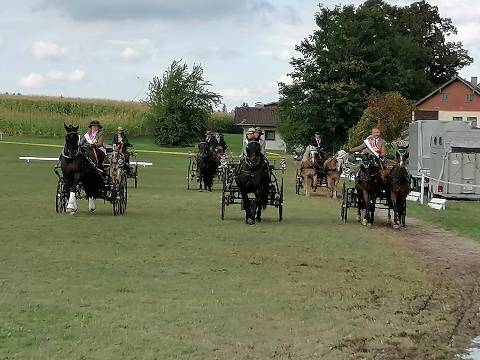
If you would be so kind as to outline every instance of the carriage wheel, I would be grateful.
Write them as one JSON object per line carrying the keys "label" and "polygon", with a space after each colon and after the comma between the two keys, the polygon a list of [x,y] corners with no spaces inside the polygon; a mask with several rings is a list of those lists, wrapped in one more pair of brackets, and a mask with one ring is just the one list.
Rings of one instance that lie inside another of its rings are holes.
{"label": "carriage wheel", "polygon": [[190,187],[191,177],[192,176],[191,171],[192,173],[192,159],[190,156],[189,161],[189,163],[187,171],[187,178],[186,176],[187,182],[187,188],[189,191]]}
{"label": "carriage wheel", "polygon": [[125,173],[122,173],[120,180],[120,184],[121,204],[121,214],[124,214],[126,211],[128,200],[128,188],[127,177]]}
{"label": "carriage wheel", "polygon": [[346,186],[345,182],[344,181],[342,188],[342,194],[341,213],[341,220],[345,223],[347,222],[348,212],[348,198]]}
{"label": "carriage wheel", "polygon": [[297,195],[301,194],[300,193],[300,191],[303,186],[302,182],[303,180],[300,174],[300,172],[297,168],[296,173],[296,185],[295,190]]}
{"label": "carriage wheel", "polygon": [[134,188],[137,188],[138,186],[138,164],[135,165],[134,176]]}
{"label": "carriage wheel", "polygon": [[280,190],[279,203],[278,209],[279,217],[279,222],[281,222],[283,218],[283,179],[282,177],[281,182]]}
{"label": "carriage wheel", "polygon": [[120,179],[115,180],[111,196],[113,211],[114,215],[121,215],[125,213],[127,204],[127,199],[128,193],[126,181],[126,175],[122,173]]}
{"label": "carriage wheel", "polygon": [[113,212],[114,216],[119,215],[120,208],[119,210],[119,200],[118,202],[119,194],[119,183],[118,179],[115,181],[111,191],[111,200]]}
{"label": "carriage wheel", "polygon": [[56,212],[58,213],[62,213],[66,211],[66,206],[68,201],[67,197],[65,193],[65,184],[63,178],[60,177],[57,184],[56,197]]}

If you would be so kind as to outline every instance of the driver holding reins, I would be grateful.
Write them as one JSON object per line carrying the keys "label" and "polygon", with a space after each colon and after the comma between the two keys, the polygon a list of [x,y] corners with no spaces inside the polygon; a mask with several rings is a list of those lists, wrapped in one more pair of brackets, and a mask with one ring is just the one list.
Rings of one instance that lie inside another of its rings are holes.
{"label": "driver holding reins", "polygon": [[377,157],[384,157],[386,154],[386,141],[381,137],[381,133],[379,128],[375,127],[372,131],[371,135],[366,138],[362,144],[349,150],[350,153],[360,152],[364,154],[367,153],[373,154]]}
{"label": "driver holding reins", "polygon": [[99,168],[103,167],[103,162],[106,156],[106,149],[104,146],[104,139],[101,130],[103,127],[98,120],[92,120],[88,126],[90,129],[81,139],[79,143],[80,147],[88,144],[92,147],[95,158],[96,163]]}

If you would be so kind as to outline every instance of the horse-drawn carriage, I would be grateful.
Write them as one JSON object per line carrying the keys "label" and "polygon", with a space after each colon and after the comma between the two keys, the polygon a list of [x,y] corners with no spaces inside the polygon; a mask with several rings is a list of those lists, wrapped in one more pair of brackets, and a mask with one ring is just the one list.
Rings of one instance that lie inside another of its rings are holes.
{"label": "horse-drawn carriage", "polygon": [[[376,209],[380,209],[387,210],[389,223],[391,220],[391,210],[394,210],[394,218],[393,227],[405,227],[406,209],[406,198],[410,190],[409,181],[409,175],[405,167],[404,160],[408,151],[404,149],[396,149],[396,160],[384,158],[380,158],[370,154],[357,154],[353,155],[353,160],[346,164],[342,189],[342,200],[340,208],[340,214],[342,222],[347,222],[348,218],[349,209],[354,208],[358,211],[358,221],[362,221],[364,225],[372,225],[374,220],[374,214]],[[362,219],[361,213],[363,210],[365,214]]]}
{"label": "horse-drawn carriage", "polygon": [[[124,155],[120,153],[113,152],[110,157],[110,161],[105,167],[103,182],[98,190],[99,198],[112,203],[113,215],[123,215],[126,211],[128,199],[128,189],[126,165]],[[56,192],[56,213],[62,213],[66,212],[70,194],[66,186],[66,182],[60,170],[60,165],[56,164],[54,171],[58,177]],[[76,199],[88,199],[83,186],[82,182],[79,182],[74,190]],[[136,164],[130,176],[131,178],[135,173],[135,186],[136,184]]]}
{"label": "horse-drawn carriage", "polygon": [[[221,201],[221,219],[224,220],[226,207],[235,204],[240,204],[242,209],[246,211],[247,223],[250,223],[248,218],[250,209],[253,209],[253,216],[257,216],[257,222],[261,221],[259,212],[262,207],[271,206],[275,207],[278,211],[278,220],[281,221],[283,217],[284,196],[283,183],[283,175],[286,169],[286,160],[281,158],[278,169],[274,160],[272,164],[260,164],[257,168],[263,167],[268,170],[269,177],[268,188],[265,192],[265,198],[262,200],[260,195],[241,188],[238,184],[238,175],[244,172],[246,176],[254,179],[255,175],[255,171],[253,167],[248,171],[244,167],[248,168],[248,159],[244,158],[238,161],[230,161],[224,165],[223,182]],[[277,175],[277,171],[281,171],[282,176],[279,181]],[[248,204],[244,203],[248,200]]]}
{"label": "horse-drawn carriage", "polygon": [[193,184],[197,183],[199,188],[202,189],[203,187],[208,188],[207,184],[209,180],[205,181],[202,171],[204,168],[201,163],[199,167],[199,159],[201,160],[205,159],[204,164],[207,162],[215,163],[215,170],[212,176],[212,182],[222,183],[223,181],[225,166],[231,154],[215,152],[216,153],[208,153],[212,150],[207,147],[202,148],[201,144],[206,144],[201,142],[199,145],[199,151],[195,154],[189,151],[188,157],[189,159],[186,178],[187,182],[187,189],[189,190],[193,188]]}
{"label": "horse-drawn carriage", "polygon": [[311,190],[315,191],[319,188],[325,188],[329,191],[329,196],[336,198],[336,190],[340,177],[342,164],[342,160],[344,156],[344,152],[335,154],[332,157],[322,150],[310,145],[306,149],[298,147],[294,150],[294,159],[298,164],[295,177],[295,191],[298,196],[304,189],[306,196],[310,195]]}

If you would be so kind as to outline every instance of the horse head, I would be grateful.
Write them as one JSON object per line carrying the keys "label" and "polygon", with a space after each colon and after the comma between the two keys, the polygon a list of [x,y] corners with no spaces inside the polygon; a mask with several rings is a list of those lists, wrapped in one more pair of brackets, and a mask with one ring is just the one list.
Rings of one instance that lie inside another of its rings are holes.
{"label": "horse head", "polygon": [[248,166],[250,169],[257,167],[260,163],[262,159],[261,147],[259,143],[254,141],[250,142],[246,145],[246,155],[245,159]]}
{"label": "horse head", "polygon": [[198,144],[198,152],[199,156],[203,157],[207,157],[209,156],[211,152],[209,144],[206,142],[203,141]]}
{"label": "horse head", "polygon": [[318,152],[317,149],[313,146],[309,145],[306,149],[303,156],[302,161],[305,167],[315,167],[318,163],[320,161],[320,157]]}
{"label": "horse head", "polygon": [[408,148],[404,147],[400,147],[396,149],[396,159],[399,166],[404,167],[405,165],[405,161],[408,159],[409,155]]}
{"label": "horse head", "polygon": [[64,157],[72,157],[77,155],[79,151],[79,142],[80,138],[78,132],[78,130],[79,126],[68,125],[64,123],[64,127],[66,131],[65,142],[63,153]]}

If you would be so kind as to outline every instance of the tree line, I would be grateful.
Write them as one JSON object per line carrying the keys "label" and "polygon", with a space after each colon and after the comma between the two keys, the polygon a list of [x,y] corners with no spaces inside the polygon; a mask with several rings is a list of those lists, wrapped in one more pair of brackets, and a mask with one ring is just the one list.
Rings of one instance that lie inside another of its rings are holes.
{"label": "tree line", "polygon": [[[280,107],[280,118],[279,131],[289,147],[306,143],[313,132],[320,131],[328,148],[337,148],[348,142],[353,143],[365,137],[372,126],[381,126],[387,139],[394,138],[408,125],[413,101],[421,98],[457,74],[460,69],[471,64],[473,60],[460,42],[449,41],[449,37],[458,32],[451,19],[441,17],[437,8],[422,0],[406,6],[393,6],[382,0],[368,0],[358,6],[348,5],[331,8],[320,5],[315,17],[316,29],[296,47],[299,56],[290,60],[292,84],[279,83]],[[204,79],[203,68],[199,65],[194,65],[191,71],[180,61],[174,61],[161,77],[156,77],[150,82],[147,102],[150,106],[149,116],[154,128],[156,141],[162,145],[186,145],[196,141],[205,133],[209,113],[221,103],[221,96],[210,90],[211,84]]]}

